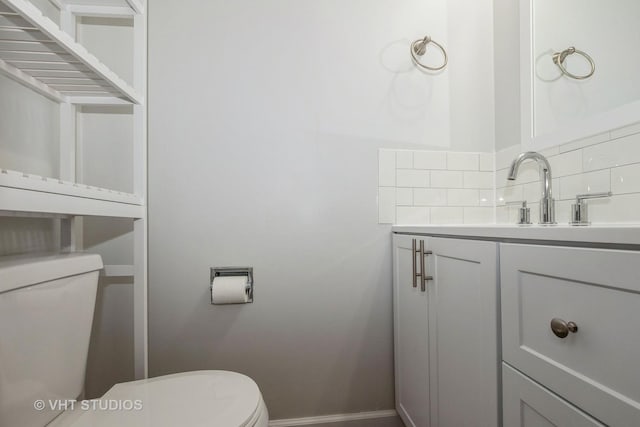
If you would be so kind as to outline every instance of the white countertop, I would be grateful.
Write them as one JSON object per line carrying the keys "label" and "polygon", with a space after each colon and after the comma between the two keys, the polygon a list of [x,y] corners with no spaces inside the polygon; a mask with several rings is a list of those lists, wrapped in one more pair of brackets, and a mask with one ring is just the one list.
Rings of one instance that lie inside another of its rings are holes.
{"label": "white countertop", "polygon": [[422,234],[459,237],[492,239],[504,241],[517,240],[529,240],[559,242],[575,242],[614,245],[640,245],[640,224],[614,224],[608,225],[600,224],[587,226],[553,225],[549,226],[533,225],[485,224],[487,225],[395,225],[391,228],[394,233],[413,234]]}

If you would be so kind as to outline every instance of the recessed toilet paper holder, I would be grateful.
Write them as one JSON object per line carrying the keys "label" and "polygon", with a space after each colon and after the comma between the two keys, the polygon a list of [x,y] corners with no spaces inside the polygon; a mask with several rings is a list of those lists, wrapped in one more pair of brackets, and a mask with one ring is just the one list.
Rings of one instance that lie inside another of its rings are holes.
{"label": "recessed toilet paper holder", "polygon": [[[253,303],[253,267],[211,267],[210,270],[210,291],[214,290],[213,289],[213,282],[216,277],[233,276],[247,276],[247,285],[246,290],[248,299],[247,303]],[[213,298],[210,303],[213,304]]]}

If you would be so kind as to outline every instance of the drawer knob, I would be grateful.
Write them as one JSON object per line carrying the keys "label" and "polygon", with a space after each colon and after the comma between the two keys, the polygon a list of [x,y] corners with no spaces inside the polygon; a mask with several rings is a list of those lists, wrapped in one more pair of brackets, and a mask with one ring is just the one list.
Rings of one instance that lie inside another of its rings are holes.
{"label": "drawer knob", "polygon": [[566,323],[564,320],[557,318],[553,318],[551,321],[551,328],[553,332],[557,337],[562,338],[566,338],[569,334],[569,332],[574,333],[578,332],[578,327],[576,323],[571,321]]}

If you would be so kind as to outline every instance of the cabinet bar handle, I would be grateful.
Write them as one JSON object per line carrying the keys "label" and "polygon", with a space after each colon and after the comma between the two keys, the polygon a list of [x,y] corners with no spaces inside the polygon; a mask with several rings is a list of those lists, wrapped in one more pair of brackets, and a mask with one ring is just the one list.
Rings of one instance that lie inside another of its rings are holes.
{"label": "cabinet bar handle", "polygon": [[430,255],[432,255],[433,252],[429,250],[425,252],[423,245],[424,241],[421,241],[421,260],[422,270],[421,287],[421,291],[424,292],[426,291],[426,282],[429,281],[434,280],[432,276],[427,275],[424,265],[424,257]]}
{"label": "cabinet bar handle", "polygon": [[420,258],[421,280],[421,291],[425,293],[426,287],[426,279],[424,258],[425,258],[424,240],[421,240],[420,243],[420,255],[419,253]]}
{"label": "cabinet bar handle", "polygon": [[413,281],[413,288],[417,288],[417,277],[422,275],[417,273],[416,260],[417,248],[416,239],[412,239],[412,267],[413,275],[412,273]]}

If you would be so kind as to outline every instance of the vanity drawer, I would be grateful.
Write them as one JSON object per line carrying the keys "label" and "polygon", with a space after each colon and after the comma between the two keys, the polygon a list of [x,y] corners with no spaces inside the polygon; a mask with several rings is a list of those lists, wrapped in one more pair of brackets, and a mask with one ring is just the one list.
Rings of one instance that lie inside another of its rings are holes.
{"label": "vanity drawer", "polygon": [[508,427],[524,427],[545,426],[564,427],[568,426],[577,427],[605,427],[600,422],[533,381],[503,362],[503,426]]}
{"label": "vanity drawer", "polygon": [[[500,244],[503,360],[608,425],[615,426],[640,426],[640,252],[628,251],[507,244]],[[564,330],[568,336],[561,338],[555,335],[549,324],[555,318],[578,325],[575,332]]]}

